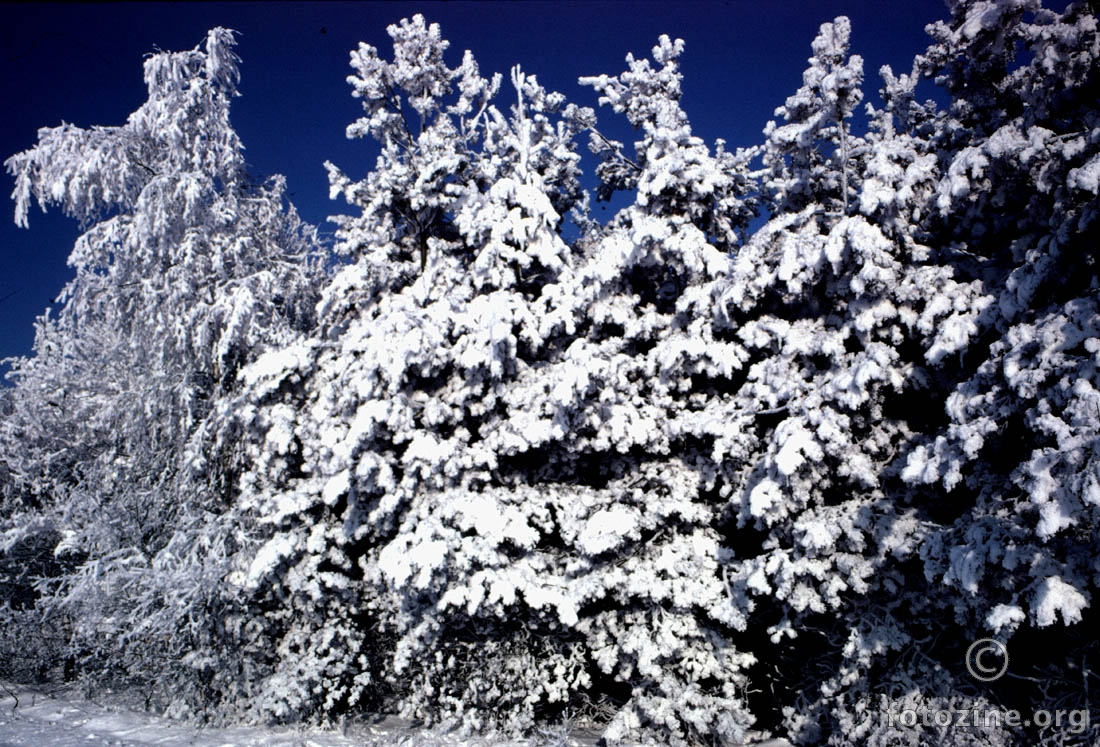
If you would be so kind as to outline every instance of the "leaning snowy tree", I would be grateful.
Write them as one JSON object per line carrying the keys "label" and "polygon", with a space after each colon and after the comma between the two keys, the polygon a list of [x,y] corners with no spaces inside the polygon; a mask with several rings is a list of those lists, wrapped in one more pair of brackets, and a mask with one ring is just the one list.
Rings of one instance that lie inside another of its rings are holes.
{"label": "leaning snowy tree", "polygon": [[121,126],[83,129],[68,125],[40,130],[38,145],[5,162],[15,179],[16,223],[27,226],[30,204],[56,205],[86,228],[68,259],[77,274],[61,294],[61,310],[39,318],[34,354],[14,365],[9,409],[2,421],[8,497],[24,507],[6,518],[9,545],[24,531],[53,531],[61,541],[55,552],[79,560],[79,567],[53,580],[37,607],[69,622],[71,660],[96,672],[147,685],[151,699],[185,705],[218,705],[219,698],[233,700],[247,646],[235,629],[222,582],[235,542],[218,524],[233,495],[239,456],[233,448],[215,449],[214,403],[235,389],[237,371],[265,348],[312,324],[317,245],[313,230],[286,207],[281,177],[259,185],[246,174],[240,141],[229,123],[229,106],[239,79],[232,32],[218,28],[191,52],[154,54],[144,64],[149,99]]}

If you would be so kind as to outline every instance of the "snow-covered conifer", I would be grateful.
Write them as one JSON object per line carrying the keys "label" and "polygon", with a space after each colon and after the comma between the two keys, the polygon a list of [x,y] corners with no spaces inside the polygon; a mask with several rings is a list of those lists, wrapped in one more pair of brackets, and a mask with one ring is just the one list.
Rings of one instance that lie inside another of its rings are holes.
{"label": "snow-covered conifer", "polygon": [[[298,615],[336,598],[332,617],[314,616],[312,639],[302,633],[296,645],[318,651],[322,668],[297,674],[306,683],[332,679],[352,697],[362,691],[364,674],[374,674],[376,689],[390,688],[401,710],[429,720],[455,720],[470,728],[529,728],[537,708],[570,701],[586,680],[557,617],[571,615],[566,597],[549,593],[554,576],[548,560],[528,556],[523,570],[497,571],[509,559],[534,550],[540,511],[533,496],[504,476],[503,456],[488,443],[493,422],[502,416],[510,382],[557,351],[538,299],[572,271],[573,255],[559,234],[564,212],[579,200],[572,110],[517,67],[511,73],[514,104],[502,110],[496,100],[500,78],[484,79],[468,52],[457,70],[446,66],[440,29],[417,16],[388,28],[395,44],[392,62],[365,44],[352,54],[352,84],[367,113],[348,133],[378,138],[383,150],[374,170],[358,183],[330,166],[334,196],[342,194],[362,215],[340,219],[338,250],[354,258],[325,289],[319,308],[322,337],[262,358],[246,375],[258,406],[244,414],[257,439],[254,467],[244,479],[245,502],[273,531],[240,583],[251,589],[289,597]],[[280,692],[270,691],[270,710],[313,705],[279,702]],[[491,582],[497,591],[468,592],[463,589]],[[286,666],[297,666],[296,648],[287,647]],[[516,593],[532,582],[528,598]]]}
{"label": "snow-covered conifer", "polygon": [[841,16],[831,22],[823,24],[812,45],[813,54],[803,75],[803,85],[774,112],[784,123],[769,122],[764,132],[766,138],[763,156],[767,173],[763,187],[772,213],[797,213],[810,204],[818,204],[820,211],[848,214],[852,194],[858,188],[859,141],[852,137],[848,121],[862,98],[863,62],[859,55],[849,56],[851,25],[847,17]]}
{"label": "snow-covered conifer", "polygon": [[570,602],[579,610],[575,628],[583,634],[593,680],[621,693],[618,710],[604,734],[613,741],[648,734],[673,743],[708,738],[740,739],[751,718],[744,709],[745,668],[752,659],[731,642],[745,624],[744,609],[729,598],[725,577],[729,555],[719,542],[720,503],[715,500],[711,449],[725,413],[709,406],[717,394],[714,383],[734,374],[742,360],[739,346],[713,336],[714,289],[728,269],[728,253],[751,212],[744,164],[719,150],[715,156],[692,131],[680,104],[678,61],[684,43],[663,37],[653,51],[654,64],[628,56],[624,74],[582,79],[601,93],[601,101],[626,116],[643,134],[629,163],[620,151],[605,151],[604,180],[616,163],[633,172],[636,201],[618,213],[586,252],[575,273],[548,292],[548,323],[573,339],[562,355],[524,373],[507,395],[508,415],[490,442],[513,463],[543,465],[534,475],[548,499],[550,548],[567,560]]}
{"label": "snow-covered conifer", "polygon": [[1097,388],[1098,280],[1091,235],[1095,233],[1100,113],[1094,94],[1100,48],[1097,20],[1081,2],[1055,12],[1035,2],[986,3],[954,3],[951,20],[931,27],[935,42],[917,62],[955,95],[950,109],[940,118],[933,142],[943,164],[930,228],[957,254],[957,266],[983,285],[990,300],[982,322],[946,368],[945,422],[909,453],[903,476],[911,484],[946,493],[956,506],[949,519],[938,524],[924,553],[928,575],[952,591],[957,618],[977,633],[1009,637],[1017,630],[1064,626],[1070,630],[1049,638],[1048,658],[1079,655],[1089,636],[1079,629],[1096,591],[1096,503],[1099,394]]}
{"label": "snow-covered conifer", "polygon": [[[624,152],[622,144],[608,139],[593,127],[590,136],[590,149],[600,157],[598,194],[605,200],[615,191],[628,190],[635,193],[638,212],[678,224],[690,224],[702,232],[712,245],[726,252],[743,240],[742,232],[753,215],[753,203],[746,198],[752,187],[747,171],[748,152],[729,153],[723,141],[718,141],[713,156],[702,140],[693,135],[688,118],[680,105],[682,76],[679,61],[684,48],[684,41],[662,36],[652,51],[654,60],[627,55],[628,70],[617,76],[600,75],[582,78],[580,83],[592,86],[600,95],[600,103],[625,116],[642,138],[634,144],[634,159]],[[634,212],[618,215],[622,221]]]}
{"label": "snow-covered conifer", "polygon": [[[739,392],[765,413],[755,431],[743,429],[730,480],[743,525],[761,531],[763,552],[742,562],[736,580],[766,610],[777,598],[776,655],[832,663],[796,683],[800,695],[786,711],[790,734],[809,744],[842,732],[850,740],[894,738],[890,727],[869,717],[879,686],[915,688],[927,702],[948,702],[968,680],[960,662],[970,641],[989,635],[1007,637],[1020,626],[1070,625],[1083,619],[1093,590],[1095,543],[1076,528],[1094,523],[1088,500],[1096,419],[1086,419],[1096,372],[1087,341],[1096,331],[1095,271],[1082,244],[1096,213],[1088,175],[1094,152],[1095,101],[1087,100],[1097,46],[1095,19],[1077,5],[1057,14],[1032,3],[954,3],[952,21],[931,26],[934,43],[905,77],[884,70],[885,103],[860,146],[864,167],[847,216],[815,221],[822,204],[776,213],[737,256],[726,297],[731,323],[750,351],[748,380]],[[919,77],[934,77],[954,95],[946,110],[915,101]],[[839,619],[851,634],[806,642],[807,633]],[[946,630],[937,646],[909,656],[926,630]],[[1075,634],[1051,643],[1049,651],[1073,651],[1082,638]],[[993,685],[980,697],[996,701],[1002,696]],[[1005,737],[989,731],[983,743],[1000,744]],[[829,200],[829,188],[811,192]]]}
{"label": "snow-covered conifer", "polygon": [[[937,160],[911,130],[920,113],[904,95],[910,81],[884,76],[891,96],[867,137],[852,137],[845,119],[859,97],[859,58],[846,63],[849,22],[844,17],[822,26],[801,90],[787,102],[788,125],[766,128],[773,213],[734,258],[716,324],[744,348],[743,374],[735,381],[729,428],[718,441],[720,484],[736,526],[728,540],[737,557],[730,574],[732,588],[752,601],[756,623],[767,630],[752,649],[758,659],[779,665],[753,671],[790,699],[783,719],[792,736],[811,744],[834,730],[861,739],[848,707],[867,696],[887,657],[912,644],[913,633],[891,596],[913,581],[911,568],[923,536],[923,513],[907,501],[907,491],[898,477],[906,449],[923,423],[917,400],[925,395],[927,374],[921,352],[934,361],[958,349],[975,326],[974,319],[988,303],[979,286],[960,283],[949,264],[929,246],[918,220],[936,194]],[[862,166],[859,180],[844,178],[858,152]],[[904,614],[933,614],[917,599]]]}

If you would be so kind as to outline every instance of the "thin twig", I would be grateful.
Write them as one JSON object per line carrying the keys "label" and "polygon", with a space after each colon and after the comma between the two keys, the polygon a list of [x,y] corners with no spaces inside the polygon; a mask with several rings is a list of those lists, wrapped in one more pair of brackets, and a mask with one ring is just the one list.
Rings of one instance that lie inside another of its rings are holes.
{"label": "thin twig", "polygon": [[14,714],[19,706],[19,700],[18,696],[15,691],[8,687],[6,683],[0,681],[0,687],[12,697],[14,701],[12,708],[12,713]]}
{"label": "thin twig", "polygon": [[597,136],[614,154],[618,159],[628,164],[638,172],[642,171],[641,167],[634,161],[622,153],[622,149],[607,138],[598,130],[594,127],[590,127],[586,129]]}

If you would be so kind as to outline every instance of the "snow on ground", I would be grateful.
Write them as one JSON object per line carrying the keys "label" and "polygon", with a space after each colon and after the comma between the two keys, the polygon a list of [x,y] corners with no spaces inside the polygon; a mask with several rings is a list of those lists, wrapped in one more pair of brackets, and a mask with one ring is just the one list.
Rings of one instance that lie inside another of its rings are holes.
{"label": "snow on ground", "polygon": [[[522,743],[483,740],[470,741],[446,734],[429,732],[394,717],[376,724],[356,723],[339,732],[308,729],[253,727],[197,728],[119,705],[85,700],[72,690],[44,691],[0,682],[0,747],[94,747],[100,745],[116,747],[351,747],[483,747]],[[549,738],[530,745],[595,745],[596,738],[579,735],[565,741]]]}
{"label": "snow on ground", "polygon": [[[200,728],[175,722],[116,703],[98,702],[82,698],[73,689],[45,690],[0,682],[0,747],[185,747],[507,747],[595,747],[599,740],[594,732],[572,728],[567,735],[552,727],[539,738],[522,742],[481,739],[465,740],[449,734],[424,730],[398,718],[388,718],[378,723],[355,723],[340,731],[244,726],[221,728]],[[791,747],[785,740],[753,741],[753,747]]]}

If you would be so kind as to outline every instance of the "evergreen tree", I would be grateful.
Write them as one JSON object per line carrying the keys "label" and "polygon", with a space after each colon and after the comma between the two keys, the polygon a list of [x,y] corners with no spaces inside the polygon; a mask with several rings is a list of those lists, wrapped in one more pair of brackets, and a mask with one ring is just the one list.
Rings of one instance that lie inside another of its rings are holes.
{"label": "evergreen tree", "polygon": [[[1026,621],[1039,627],[1080,622],[1091,591],[1092,536],[1074,527],[1092,525],[1087,500],[1095,419],[1084,419],[1094,376],[1086,342],[1097,324],[1088,293],[1097,281],[1086,251],[1060,252],[1081,242],[1094,210],[1088,180],[1095,101],[1089,101],[1097,25],[1078,5],[1058,14],[1032,4],[956,3],[951,22],[932,26],[934,43],[908,76],[884,71],[885,109],[874,113],[872,131],[858,146],[867,164],[847,218],[816,204],[774,215],[738,255],[725,300],[734,328],[752,351],[743,412],[756,400],[765,415],[736,440],[741,458],[728,464],[741,526],[755,529],[763,552],[743,562],[737,579],[777,623],[771,630],[777,653],[760,658],[802,663],[800,677],[778,676],[793,696],[784,719],[791,737],[808,744],[931,738],[920,726],[904,729],[882,716],[890,709],[995,709],[1080,696],[1083,681],[1031,694],[1030,700],[996,684],[976,691],[963,665],[968,644],[988,635],[1004,638]],[[1001,745],[1015,739],[1007,729],[951,729],[938,738],[969,744]],[[955,95],[947,110],[915,102],[916,82],[931,76]],[[1090,640],[1082,630],[1044,646],[1044,658],[1056,651],[1082,655]],[[903,703],[887,701],[883,691],[904,692]],[[827,182],[811,193],[829,200]]]}
{"label": "evergreen tree", "polygon": [[764,131],[766,141],[763,155],[766,172],[764,190],[771,213],[778,214],[798,213],[812,203],[828,213],[848,214],[852,192],[858,188],[856,181],[860,151],[859,142],[852,136],[848,122],[862,98],[863,62],[857,54],[849,56],[851,25],[847,17],[842,16],[829,23],[823,24],[812,45],[813,53],[803,77],[803,85],[774,113],[784,119],[784,125],[769,122]]}
{"label": "evergreen tree", "polygon": [[[430,721],[454,720],[469,728],[523,729],[543,703],[567,699],[579,684],[567,635],[528,645],[525,638],[549,625],[568,602],[560,593],[516,598],[526,580],[545,588],[559,571],[537,552],[526,558],[523,572],[496,570],[536,544],[533,492],[500,475],[502,455],[489,441],[511,382],[561,345],[548,334],[539,299],[572,271],[573,256],[559,234],[563,215],[578,199],[572,120],[574,110],[516,67],[511,74],[516,103],[505,113],[494,102],[501,78],[484,79],[468,52],[457,70],[446,66],[440,29],[418,16],[389,27],[395,54],[389,62],[365,44],[352,54],[352,84],[367,113],[348,132],[377,138],[383,151],[373,172],[355,184],[331,165],[333,195],[343,194],[363,214],[341,219],[337,250],[354,258],[326,287],[319,308],[322,337],[265,357],[247,375],[258,407],[244,412],[255,437],[253,468],[245,478],[245,506],[274,531],[240,582],[244,587],[280,600],[273,615],[286,615],[288,629],[278,646],[282,664],[261,707],[279,716],[333,709],[339,699],[356,700],[371,675],[375,694],[388,690],[403,713]],[[323,679],[324,703],[311,690]],[[518,625],[530,614],[531,629]],[[421,126],[407,126],[414,113]]]}
{"label": "evergreen tree", "polygon": [[[902,476],[938,511],[923,553],[926,575],[938,583],[956,623],[976,637],[991,636],[1009,642],[1015,671],[1058,683],[1014,697],[1086,707],[1087,679],[1063,673],[1096,646],[1087,623],[1097,582],[1097,428],[1100,396],[1097,392],[1098,281],[1092,235],[1096,232],[1098,149],[1097,61],[1100,53],[1097,19],[1082,2],[1058,12],[1030,2],[953,3],[951,20],[932,26],[933,44],[917,65],[954,93],[951,107],[937,117],[929,148],[939,157],[941,176],[926,225],[952,257],[955,268],[983,290],[983,311],[954,358],[941,362],[944,415],[909,454]],[[1039,658],[1023,651],[1043,650]],[[1064,672],[1052,679],[1052,667]]]}

